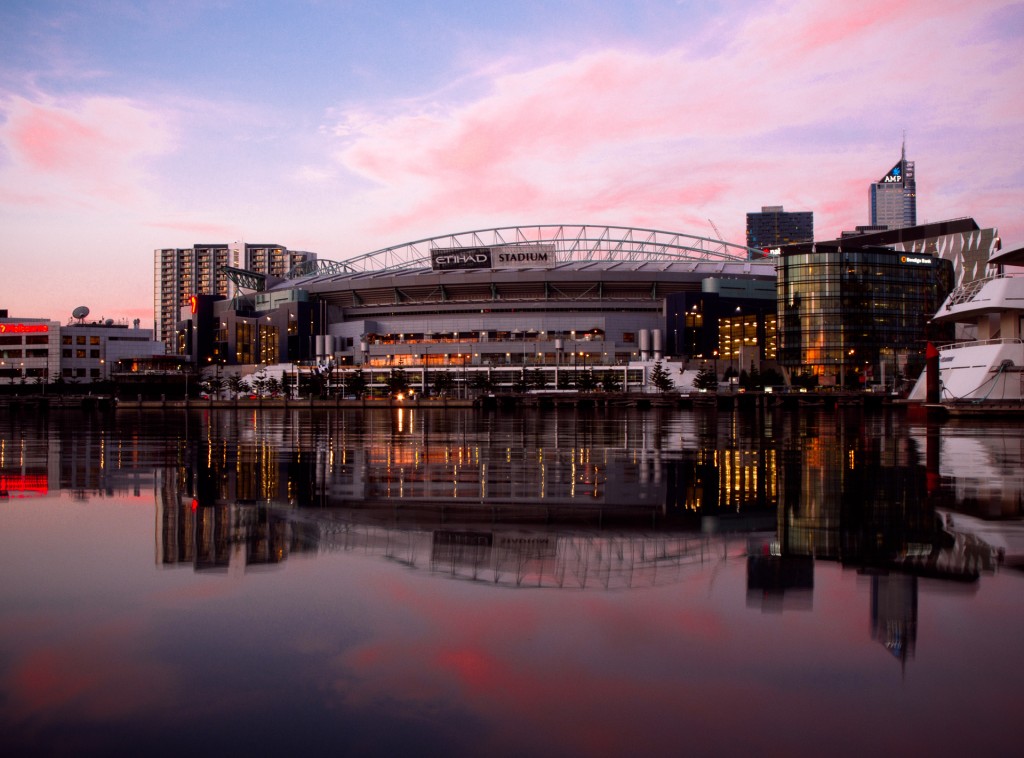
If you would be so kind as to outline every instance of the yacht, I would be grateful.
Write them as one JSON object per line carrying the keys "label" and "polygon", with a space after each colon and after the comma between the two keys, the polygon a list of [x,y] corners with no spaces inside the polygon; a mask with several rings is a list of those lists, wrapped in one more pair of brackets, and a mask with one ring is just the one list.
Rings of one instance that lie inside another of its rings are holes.
{"label": "yacht", "polygon": [[[952,414],[1024,412],[1024,267],[1024,247],[1002,252],[997,250],[989,258],[986,277],[962,284],[951,293],[933,318],[934,323],[957,323],[958,341],[938,346],[940,404]],[[923,389],[924,376],[917,389]]]}

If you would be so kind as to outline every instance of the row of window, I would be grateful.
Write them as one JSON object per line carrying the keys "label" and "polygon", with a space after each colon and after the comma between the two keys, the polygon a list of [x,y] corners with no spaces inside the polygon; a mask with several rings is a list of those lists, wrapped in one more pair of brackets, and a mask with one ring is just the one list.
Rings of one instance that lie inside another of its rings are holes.
{"label": "row of window", "polygon": [[93,345],[100,345],[101,341],[99,335],[88,335],[88,344],[87,342],[87,335],[75,335],[73,342],[72,335],[62,335],[62,345],[70,345],[74,344],[83,345],[87,344]]}
{"label": "row of window", "polygon": [[101,358],[101,351],[98,349],[92,349],[88,351],[88,356],[86,349],[78,349],[74,350],[66,348],[62,350],[62,358],[72,358],[83,359],[87,358],[97,359]]}
{"label": "row of window", "polygon": [[4,335],[0,337],[0,345],[47,345],[49,340],[48,336],[30,335],[25,337]]}
{"label": "row of window", "polygon": [[47,358],[49,353],[47,349],[6,349],[0,351],[0,357],[7,358]]}

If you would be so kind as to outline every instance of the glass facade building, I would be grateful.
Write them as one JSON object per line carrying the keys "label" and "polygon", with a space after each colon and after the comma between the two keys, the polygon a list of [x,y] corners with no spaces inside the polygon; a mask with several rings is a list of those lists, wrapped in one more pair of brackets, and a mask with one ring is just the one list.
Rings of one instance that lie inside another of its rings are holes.
{"label": "glass facade building", "polygon": [[819,385],[858,388],[874,384],[891,385],[898,376],[916,376],[923,367],[927,340],[952,337],[929,323],[954,284],[952,262],[925,254],[912,254],[884,248],[843,249],[841,245],[819,245],[783,252],[777,270],[778,318],[778,362],[793,374],[809,374],[817,377]]}

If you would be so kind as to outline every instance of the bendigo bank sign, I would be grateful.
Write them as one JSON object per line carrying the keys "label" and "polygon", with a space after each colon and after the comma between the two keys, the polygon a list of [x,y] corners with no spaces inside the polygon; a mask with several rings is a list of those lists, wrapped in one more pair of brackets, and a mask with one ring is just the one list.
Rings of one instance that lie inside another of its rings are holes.
{"label": "bendigo bank sign", "polygon": [[437,271],[463,269],[520,269],[541,267],[546,268],[553,266],[557,262],[553,244],[531,244],[529,245],[504,245],[488,247],[462,248],[436,248],[431,251],[432,269]]}

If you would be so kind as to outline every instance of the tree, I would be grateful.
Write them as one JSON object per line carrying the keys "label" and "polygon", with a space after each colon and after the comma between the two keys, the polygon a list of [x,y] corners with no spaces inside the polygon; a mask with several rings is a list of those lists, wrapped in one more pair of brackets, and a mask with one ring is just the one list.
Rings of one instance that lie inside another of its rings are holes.
{"label": "tree", "polygon": [[512,385],[513,391],[517,393],[524,393],[530,389],[530,380],[524,368],[515,378]]}
{"label": "tree", "polygon": [[227,382],[228,389],[236,399],[241,394],[246,394],[249,390],[249,384],[237,373],[229,375]]}
{"label": "tree", "polygon": [[475,390],[482,393],[489,393],[494,391],[494,384],[488,371],[478,371],[473,374],[470,380],[470,387]]}
{"label": "tree", "polygon": [[761,373],[761,379],[764,386],[776,386],[783,385],[785,382],[783,375],[777,370],[773,368],[766,368]]}
{"label": "tree", "polygon": [[265,389],[272,397],[276,397],[280,395],[282,390],[282,384],[278,378],[274,377],[270,377],[266,381]]}
{"label": "tree", "polygon": [[220,394],[224,388],[225,381],[219,376],[212,376],[203,381],[203,389],[212,397],[219,398]]}
{"label": "tree", "polygon": [[652,369],[650,376],[650,383],[661,392],[664,393],[674,388],[674,383],[671,377],[664,367],[661,361],[657,361]]}
{"label": "tree", "polygon": [[619,377],[617,373],[612,371],[606,371],[601,380],[601,389],[605,392],[617,392],[621,391],[621,385]]}
{"label": "tree", "polygon": [[707,365],[703,365],[699,371],[693,383],[694,387],[699,390],[710,391],[717,391],[718,383],[717,377],[713,369]]}
{"label": "tree", "polygon": [[531,389],[544,390],[548,383],[547,377],[542,369],[537,368],[529,372],[529,384]]}
{"label": "tree", "polygon": [[346,374],[345,384],[347,393],[351,394],[357,398],[362,398],[366,391],[368,383],[361,370],[357,370],[349,374]]}
{"label": "tree", "polygon": [[259,396],[263,395],[267,389],[267,380],[265,376],[261,374],[257,374],[251,381],[251,386],[255,394]]}
{"label": "tree", "polygon": [[442,396],[447,396],[452,390],[454,386],[454,381],[451,374],[446,371],[436,371],[431,378],[430,385],[434,394]]}
{"label": "tree", "polygon": [[404,369],[400,368],[391,369],[387,382],[388,391],[392,395],[404,394],[408,392],[409,388],[409,383],[407,375]]}
{"label": "tree", "polygon": [[314,366],[310,372],[311,393],[324,398],[329,392],[330,383],[333,376],[335,367],[333,361],[329,361],[324,365]]}
{"label": "tree", "polygon": [[799,374],[793,375],[791,379],[792,386],[803,387],[807,389],[811,389],[817,386],[818,382],[817,377],[808,371],[805,370]]}
{"label": "tree", "polygon": [[598,382],[591,369],[578,374],[576,385],[578,390],[584,392],[592,392],[597,388]]}

